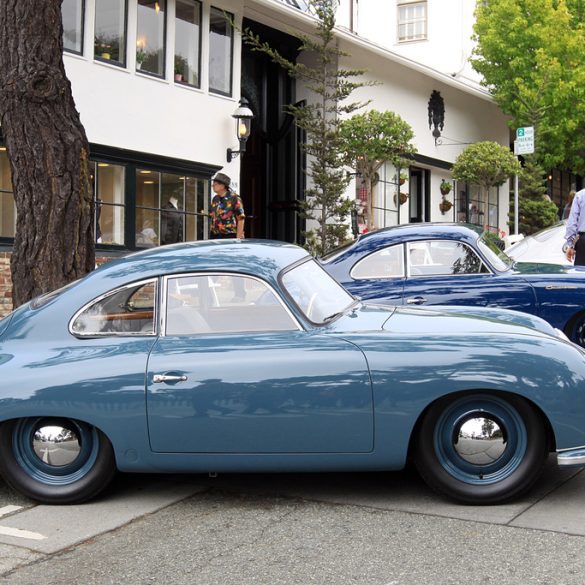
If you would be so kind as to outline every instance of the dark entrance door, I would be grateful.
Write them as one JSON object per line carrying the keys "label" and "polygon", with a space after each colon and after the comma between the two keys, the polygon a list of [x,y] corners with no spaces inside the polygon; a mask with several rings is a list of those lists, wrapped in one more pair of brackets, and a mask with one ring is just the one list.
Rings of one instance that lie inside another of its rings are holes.
{"label": "dark entrance door", "polygon": [[430,181],[429,172],[423,168],[411,167],[410,171],[409,218],[410,223],[426,222],[430,220]]}
{"label": "dark entrance door", "polygon": [[[247,237],[274,239],[300,243],[304,223],[298,212],[298,201],[304,197],[305,178],[304,171],[304,157],[300,148],[303,138],[290,115],[286,113],[286,104],[295,103],[295,83],[282,68],[274,63],[265,55],[252,51],[245,43],[242,48],[242,96],[247,99],[255,116],[246,152],[241,161],[240,191],[244,201],[247,216],[246,229]],[[243,24],[289,60],[294,61],[297,54],[298,42],[295,38],[250,20],[245,19]]]}

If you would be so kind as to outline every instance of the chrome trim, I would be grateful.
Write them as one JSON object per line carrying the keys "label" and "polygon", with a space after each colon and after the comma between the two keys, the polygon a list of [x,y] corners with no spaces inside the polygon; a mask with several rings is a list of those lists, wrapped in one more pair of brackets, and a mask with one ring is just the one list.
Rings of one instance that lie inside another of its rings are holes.
{"label": "chrome trim", "polygon": [[[239,272],[190,272],[186,273],[170,274],[163,276],[162,283],[162,290],[160,308],[160,333],[161,337],[166,337],[166,313],[168,286],[168,279],[208,276],[212,277],[217,276],[240,276],[254,280],[266,286],[273,294],[292,320],[298,331],[305,331],[296,317],[291,311],[278,292],[271,284],[261,278],[251,275]],[[194,333],[192,335],[203,335],[207,336],[216,335],[236,335],[250,332],[248,331],[234,331],[232,332],[216,332]],[[254,331],[254,333],[273,333],[274,329],[264,331]],[[280,332],[285,330],[276,330]],[[292,329],[286,331],[294,331]]]}
{"label": "chrome trim", "polygon": [[33,450],[38,458],[47,465],[53,467],[62,467],[70,464],[78,457],[81,450],[79,439],[75,431],[71,428],[67,428],[55,425],[47,425],[36,429],[32,443]]}
{"label": "chrome trim", "polygon": [[[68,326],[69,333],[75,337],[80,338],[115,337],[153,337],[157,336],[158,308],[159,286],[157,277],[145,279],[133,282],[110,290],[96,297],[84,305],[73,316],[70,320]],[[72,325],[79,316],[87,309],[105,298],[128,288],[141,286],[151,282],[154,283],[155,292],[154,305],[153,309],[154,311],[153,320],[154,330],[152,333],[136,332],[106,332],[80,333],[72,331]]]}
{"label": "chrome trim", "polygon": [[585,446],[568,449],[558,450],[557,453],[557,464],[561,467],[585,466]]}
{"label": "chrome trim", "polygon": [[455,450],[464,461],[474,465],[488,465],[493,463],[499,459],[506,450],[506,442],[504,432],[499,422],[495,417],[487,416],[475,416],[475,417],[464,419],[460,425],[453,446]]}
{"label": "chrome trim", "polygon": [[171,382],[178,381],[187,381],[188,377],[185,375],[177,375],[157,374],[153,374],[153,383]]}

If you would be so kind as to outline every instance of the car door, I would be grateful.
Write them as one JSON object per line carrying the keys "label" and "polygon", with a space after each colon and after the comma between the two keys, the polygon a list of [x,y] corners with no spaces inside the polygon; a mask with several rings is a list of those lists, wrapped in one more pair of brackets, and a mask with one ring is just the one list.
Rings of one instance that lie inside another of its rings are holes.
{"label": "car door", "polygon": [[149,357],[147,372],[147,409],[151,445],[154,452],[242,453],[315,453],[370,452],[373,447],[373,408],[371,383],[365,357],[354,345],[336,337],[304,330],[273,289],[266,283],[256,278],[232,274],[200,274],[167,278],[164,283],[163,320],[164,335],[159,338]]}
{"label": "car door", "polygon": [[491,270],[472,247],[465,243],[447,240],[428,240],[407,243],[406,253],[407,275],[403,289],[403,303],[410,305],[454,305],[499,307],[531,313],[535,313],[536,307],[534,290],[526,280],[511,272],[496,272]]}

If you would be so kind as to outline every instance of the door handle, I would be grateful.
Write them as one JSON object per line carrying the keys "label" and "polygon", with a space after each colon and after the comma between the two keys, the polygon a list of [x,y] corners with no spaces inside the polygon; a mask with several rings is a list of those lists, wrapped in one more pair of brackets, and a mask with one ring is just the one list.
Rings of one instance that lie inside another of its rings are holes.
{"label": "door handle", "polygon": [[175,375],[157,374],[153,374],[153,383],[171,382],[178,381],[185,381],[188,379],[186,375]]}
{"label": "door handle", "polygon": [[427,299],[423,297],[419,296],[417,297],[413,297],[406,299],[406,303],[410,305],[418,305],[423,304],[427,302]]}

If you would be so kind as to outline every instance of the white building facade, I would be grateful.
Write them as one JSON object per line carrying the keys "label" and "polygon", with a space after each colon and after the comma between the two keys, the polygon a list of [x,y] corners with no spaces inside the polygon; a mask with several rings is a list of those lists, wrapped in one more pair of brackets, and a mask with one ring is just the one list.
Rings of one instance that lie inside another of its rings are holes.
{"label": "white building facade", "polygon": [[[298,201],[304,198],[306,161],[301,148],[303,137],[285,111],[285,105],[307,98],[305,88],[268,59],[242,45],[239,27],[249,27],[290,59],[300,58],[291,30],[312,31],[315,22],[301,0],[63,0],[65,63],[74,98],[89,140],[93,164],[98,254],[114,255],[162,243],[160,237],[165,208],[172,196],[182,217],[182,240],[207,238],[207,210],[211,196],[210,179],[219,170],[229,175],[246,208],[246,236],[302,242],[302,232],[306,227],[299,214]],[[372,99],[369,108],[394,111],[413,127],[417,153],[406,171],[407,179],[401,186],[397,170],[385,165],[375,188],[375,227],[422,221],[470,221],[497,231],[507,231],[508,186],[483,196],[471,185],[456,185],[447,197],[453,207],[443,214],[439,206],[443,199],[438,187],[442,179],[451,182],[450,166],[467,144],[488,139],[508,146],[509,132],[505,118],[466,65],[473,16],[467,0],[342,0],[338,14],[338,43],[351,57],[342,65],[367,69],[367,77],[379,85],[358,90],[355,99]],[[0,136],[0,241],[8,251],[14,236],[15,215],[7,155]],[[233,113],[244,96],[255,114],[245,153],[228,160],[227,148],[239,149]],[[362,196],[359,176],[350,187],[349,196]]]}

